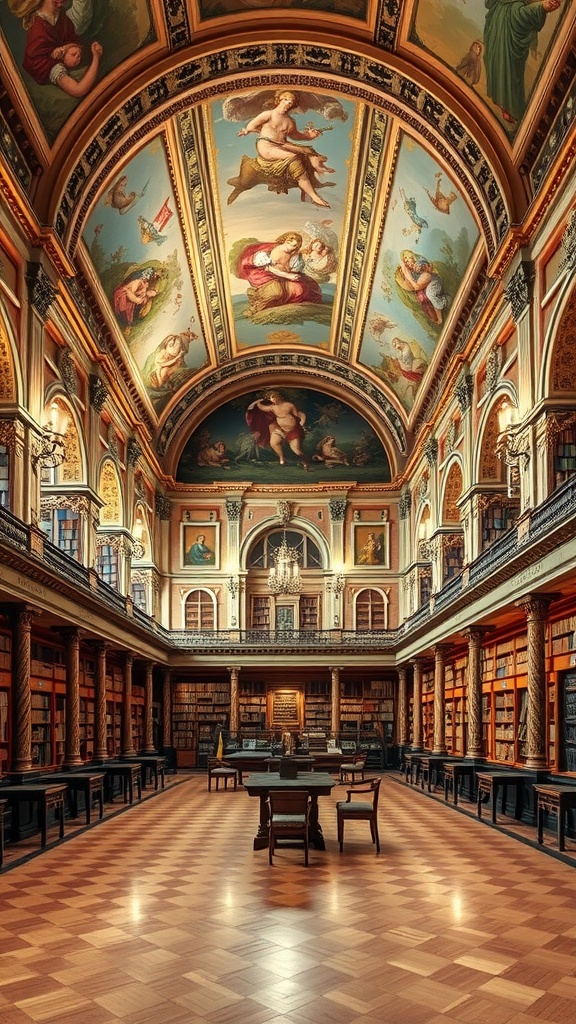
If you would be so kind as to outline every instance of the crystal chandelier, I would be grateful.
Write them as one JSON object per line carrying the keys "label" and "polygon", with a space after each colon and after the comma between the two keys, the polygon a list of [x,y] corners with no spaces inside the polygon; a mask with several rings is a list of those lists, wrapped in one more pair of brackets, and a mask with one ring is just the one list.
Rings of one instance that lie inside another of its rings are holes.
{"label": "crystal chandelier", "polygon": [[282,541],[274,555],[275,565],[271,568],[268,580],[268,587],[271,593],[276,595],[285,594],[295,594],[300,593],[302,586],[299,570],[299,554],[296,548],[287,546],[286,532],[284,529]]}

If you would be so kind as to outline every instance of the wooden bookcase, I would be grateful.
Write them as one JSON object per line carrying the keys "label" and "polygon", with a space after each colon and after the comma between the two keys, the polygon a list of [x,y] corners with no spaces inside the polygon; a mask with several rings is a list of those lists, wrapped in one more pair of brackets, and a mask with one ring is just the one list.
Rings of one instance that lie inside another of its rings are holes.
{"label": "wooden bookcase", "polygon": [[243,733],[256,732],[266,728],[266,708],[267,704],[266,687],[264,681],[244,681],[239,696],[239,716],[240,728]]}
{"label": "wooden bookcase", "polygon": [[206,767],[208,756],[212,753],[214,733],[219,722],[226,728],[229,720],[230,706],[230,696],[228,687],[220,683],[208,683],[199,681],[177,683],[174,690],[173,709],[173,733],[178,767]]}
{"label": "wooden bookcase", "polygon": [[554,483],[556,487],[560,486],[562,483],[576,472],[576,425],[573,424],[565,426],[557,435],[554,442],[553,463]]}
{"label": "wooden bookcase", "polygon": [[214,614],[214,603],[212,598],[209,593],[203,590],[196,590],[187,597],[185,607],[185,629],[190,630],[213,630],[215,627]]}
{"label": "wooden bookcase", "polygon": [[115,695],[108,695],[113,698],[106,701],[106,741],[108,757],[113,759],[119,756],[121,752],[122,730],[122,707],[121,700]]}
{"label": "wooden bookcase", "polygon": [[328,680],[307,681],[305,688],[304,721],[304,731],[324,733],[329,736],[331,728],[331,684]]}
{"label": "wooden bookcase", "polygon": [[485,647],[482,653],[483,702],[482,707],[483,731],[486,744],[486,755],[489,760],[509,764],[522,764],[526,758],[527,718],[527,638],[523,634],[513,638],[498,641]]}
{"label": "wooden bookcase", "polygon": [[263,596],[253,595],[251,598],[250,628],[255,629],[269,630],[271,619],[271,605],[269,596]]}
{"label": "wooden bookcase", "polygon": [[0,633],[0,776],[6,773],[10,764],[11,756],[10,744],[11,740],[10,727],[10,701],[9,696],[11,688],[11,635],[4,633]]}
{"label": "wooden bookcase", "polygon": [[576,773],[576,670],[565,673],[561,681],[562,721],[561,746],[559,753],[559,767],[561,771]]}
{"label": "wooden bookcase", "polygon": [[301,597],[299,605],[299,617],[300,629],[317,629],[319,624],[319,618],[320,598],[316,595],[312,596],[309,595]]}
{"label": "wooden bookcase", "polygon": [[52,694],[31,690],[31,718],[32,762],[33,767],[44,767],[52,764],[52,730],[53,726],[52,703]]}

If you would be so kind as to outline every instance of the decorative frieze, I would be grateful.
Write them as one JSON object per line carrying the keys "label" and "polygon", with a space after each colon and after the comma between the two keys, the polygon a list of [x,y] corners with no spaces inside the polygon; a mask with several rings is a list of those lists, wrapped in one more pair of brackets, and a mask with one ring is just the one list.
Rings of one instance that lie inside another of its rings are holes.
{"label": "decorative frieze", "polygon": [[576,269],[576,207],[572,212],[561,241],[562,250],[564,254],[559,265],[558,272],[560,274],[567,270],[572,271]]}
{"label": "decorative frieze", "polygon": [[47,321],[49,310],[56,296],[56,289],[46,273],[40,263],[35,262],[28,264],[28,268],[26,278],[29,289],[30,302],[43,321]]}

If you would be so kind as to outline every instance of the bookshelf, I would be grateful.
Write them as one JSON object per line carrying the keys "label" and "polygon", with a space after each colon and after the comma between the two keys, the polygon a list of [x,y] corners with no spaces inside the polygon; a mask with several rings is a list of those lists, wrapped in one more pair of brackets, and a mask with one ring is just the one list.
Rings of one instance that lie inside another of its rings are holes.
{"label": "bookshelf", "polygon": [[240,728],[242,732],[246,731],[251,732],[258,731],[266,728],[266,708],[267,704],[266,687],[264,681],[245,681],[239,695],[239,716]]}
{"label": "bookshelf", "polygon": [[187,597],[185,607],[185,629],[190,630],[213,630],[215,627],[214,604],[213,597],[206,590],[195,590]]}
{"label": "bookshelf", "polygon": [[94,757],[94,700],[86,697],[80,697],[79,718],[80,755],[83,761],[90,760]]}
{"label": "bookshelf", "polygon": [[320,600],[319,596],[304,596],[300,598],[299,615],[300,629],[317,629],[319,622],[319,612]]}
{"label": "bookshelf", "polygon": [[199,681],[183,682],[175,684],[173,707],[173,735],[178,767],[207,767],[207,757],[212,753],[214,733],[219,722],[227,729],[230,710],[230,696],[228,687],[220,683],[207,683]]}
{"label": "bookshelf", "polygon": [[0,691],[0,775],[6,773],[10,762],[9,753],[9,713],[8,690],[3,688]]}
{"label": "bookshelf", "polygon": [[482,715],[486,754],[489,760],[507,764],[522,763],[526,758],[527,720],[527,641],[525,633],[515,637],[500,640],[486,646],[481,653],[481,666],[483,689]]}
{"label": "bookshelf", "polygon": [[107,753],[108,757],[113,759],[119,756],[121,752],[122,728],[122,709],[121,698],[110,695],[112,697],[106,701],[106,739]]}
{"label": "bookshelf", "polygon": [[65,733],[66,711],[66,699],[64,695],[58,694],[55,697],[54,729],[55,763],[60,766],[65,758]]}
{"label": "bookshelf", "polygon": [[381,593],[372,589],[361,590],[356,603],[356,630],[381,630],[385,629],[385,613],[384,600]]}
{"label": "bookshelf", "polygon": [[567,772],[576,773],[576,670],[566,673],[562,678],[562,747],[559,759],[560,769]]}
{"label": "bookshelf", "polygon": [[572,424],[567,426],[557,434],[554,444],[553,459],[554,485],[557,487],[576,472],[576,425]]}
{"label": "bookshelf", "polygon": [[513,527],[520,510],[519,503],[508,498],[495,498],[482,513],[482,550],[486,549]]}
{"label": "bookshelf", "polygon": [[315,681],[311,680],[306,683],[305,690],[304,721],[304,731],[321,732],[329,736],[331,728],[331,683],[327,680],[321,680]]}
{"label": "bookshelf", "polygon": [[51,706],[52,700],[52,694],[32,691],[31,696],[31,727],[32,749],[32,766],[37,767],[43,767],[52,764],[52,710]]}
{"label": "bookshelf", "polygon": [[253,595],[251,599],[251,613],[250,620],[252,629],[257,629],[270,630],[270,598],[266,596]]}

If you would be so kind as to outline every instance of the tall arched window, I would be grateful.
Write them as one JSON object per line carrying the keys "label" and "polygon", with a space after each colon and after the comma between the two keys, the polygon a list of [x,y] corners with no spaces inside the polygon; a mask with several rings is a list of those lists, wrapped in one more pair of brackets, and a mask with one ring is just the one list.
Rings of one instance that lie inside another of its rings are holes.
{"label": "tall arched window", "polygon": [[[251,551],[248,560],[248,568],[255,569],[270,569],[275,563],[275,555],[284,538],[284,530],[274,530],[257,541]],[[287,530],[285,536],[288,547],[296,549],[300,557],[300,568],[322,568],[322,560],[319,548],[311,539],[300,533],[293,530]]]}
{"label": "tall arched window", "polygon": [[204,590],[194,590],[187,597],[185,603],[185,630],[213,630],[215,627],[215,608],[213,595],[209,592]]}

